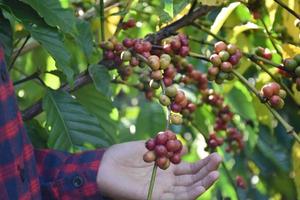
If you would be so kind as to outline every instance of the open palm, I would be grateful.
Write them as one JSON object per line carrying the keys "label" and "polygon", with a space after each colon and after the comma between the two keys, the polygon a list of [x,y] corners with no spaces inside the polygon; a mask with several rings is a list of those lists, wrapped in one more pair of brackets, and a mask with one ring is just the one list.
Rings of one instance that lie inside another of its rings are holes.
{"label": "open palm", "polygon": [[[116,199],[137,199],[139,200],[146,199],[152,171],[153,167],[153,163],[145,163],[143,160],[143,154],[147,151],[144,145],[144,141],[137,141],[114,145],[106,151],[101,162],[101,165],[98,173],[97,180],[100,190],[106,196]],[[185,200],[194,199],[199,196],[217,180],[219,174],[216,170],[221,161],[220,156],[214,153],[203,159],[195,163],[188,163],[182,162],[178,165],[172,165],[166,170],[158,169],[157,176],[152,197],[155,200],[166,200],[170,199],[175,200]]]}

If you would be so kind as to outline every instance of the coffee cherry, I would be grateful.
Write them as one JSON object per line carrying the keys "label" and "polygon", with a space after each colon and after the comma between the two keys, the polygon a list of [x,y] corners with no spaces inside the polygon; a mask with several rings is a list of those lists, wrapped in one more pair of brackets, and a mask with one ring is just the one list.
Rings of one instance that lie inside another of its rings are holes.
{"label": "coffee cherry", "polygon": [[175,103],[180,103],[181,102],[186,98],[184,92],[182,91],[177,91],[177,93],[174,100]]}
{"label": "coffee cherry", "polygon": [[229,81],[234,79],[235,77],[233,73],[229,72],[228,74],[227,72],[227,80],[229,80]]}
{"label": "coffee cherry", "polygon": [[216,76],[219,72],[219,68],[215,67],[210,67],[208,70],[208,74],[212,76]]}
{"label": "coffee cherry", "polygon": [[152,55],[148,57],[148,61],[149,65],[152,69],[153,70],[159,70],[160,66],[160,62],[159,57],[155,55]]}
{"label": "coffee cherry", "polygon": [[172,54],[173,52],[173,51],[170,44],[167,44],[163,46],[163,51],[167,54]]}
{"label": "coffee cherry", "polygon": [[296,54],[293,58],[297,63],[299,66],[300,64],[300,54]]}
{"label": "coffee cherry", "polygon": [[146,152],[143,156],[143,160],[148,163],[150,163],[156,160],[156,156],[154,152],[155,151],[150,151]]}
{"label": "coffee cherry", "polygon": [[159,98],[159,102],[163,105],[165,106],[169,106],[171,103],[171,101],[169,97],[165,95],[161,95]]}
{"label": "coffee cherry", "polygon": [[130,61],[132,57],[131,54],[131,52],[129,51],[123,51],[121,54],[121,59],[124,61]]}
{"label": "coffee cherry", "polygon": [[163,81],[166,87],[167,87],[173,84],[173,80],[170,78],[165,78],[167,77],[163,78]]}
{"label": "coffee cherry", "polygon": [[177,92],[177,88],[173,85],[172,86],[166,87],[165,92],[166,95],[171,98],[176,96]]}
{"label": "coffee cherry", "polygon": [[268,85],[264,85],[266,86],[263,86],[262,90],[263,96],[267,98],[271,98],[273,95],[273,88],[272,88]]}
{"label": "coffee cherry", "polygon": [[277,108],[275,109],[280,109],[284,106],[284,102],[281,98],[280,96],[274,95],[270,98],[270,99],[269,101],[272,107]]}
{"label": "coffee cherry", "polygon": [[255,47],[255,54],[262,57],[262,56],[265,51],[265,49],[261,47],[257,47],[256,49]]}
{"label": "coffee cherry", "polygon": [[195,104],[194,103],[190,103],[187,105],[187,109],[191,112],[194,112],[196,109],[197,108]]}
{"label": "coffee cherry", "polygon": [[300,66],[299,66],[297,67],[296,67],[295,71],[295,75],[298,77],[300,77]]}
{"label": "coffee cherry", "polygon": [[178,149],[176,141],[178,140],[169,140],[168,142],[167,140],[166,147],[169,152],[174,152]]}
{"label": "coffee cherry", "polygon": [[126,38],[123,40],[123,45],[128,48],[132,47],[134,45],[134,41],[132,39]]}
{"label": "coffee cherry", "polygon": [[279,95],[282,99],[286,98],[286,96],[287,94],[285,90],[281,89],[280,88]]}
{"label": "coffee cherry", "polygon": [[168,158],[166,157],[160,157],[156,159],[156,164],[160,169],[164,169],[165,167],[166,164],[167,166]]}
{"label": "coffee cherry", "polygon": [[171,61],[171,57],[167,54],[162,54],[160,57],[160,68],[162,69],[166,69],[169,65]]}
{"label": "coffee cherry", "polygon": [[138,42],[136,42],[134,46],[134,50],[138,53],[143,53],[144,52],[144,48],[142,44]]}
{"label": "coffee cherry", "polygon": [[155,152],[156,156],[161,157],[163,157],[167,155],[167,150],[165,146],[163,145],[156,145],[155,148]]}
{"label": "coffee cherry", "polygon": [[246,184],[244,180],[241,176],[237,176],[236,179],[236,183],[237,187],[244,189],[248,188],[247,187]]}
{"label": "coffee cherry", "polygon": [[104,54],[105,59],[109,60],[113,60],[115,56],[113,52],[114,51],[109,50],[107,51],[105,51]]}
{"label": "coffee cherry", "polygon": [[218,53],[222,51],[227,49],[227,45],[222,41],[218,41],[220,42],[215,43],[214,48],[215,48],[215,52]]}
{"label": "coffee cherry", "polygon": [[181,44],[180,40],[176,39],[175,39],[171,41],[171,46],[172,50],[179,50],[181,48]]}
{"label": "coffee cherry", "polygon": [[175,134],[171,131],[170,130],[166,130],[165,133],[166,137],[167,135],[168,140],[176,140],[177,139],[176,134]]}
{"label": "coffee cherry", "polygon": [[185,57],[189,55],[189,47],[185,46],[182,46],[180,49],[179,54],[180,56]]}
{"label": "coffee cherry", "polygon": [[162,79],[163,79],[163,75],[161,71],[159,70],[155,70],[157,71],[152,71],[150,77],[154,80],[158,81]]}
{"label": "coffee cherry", "polygon": [[295,70],[298,64],[297,63],[294,59],[290,58],[286,58],[288,59],[285,59],[283,63],[286,70],[291,71],[291,72]]}
{"label": "coffee cherry", "polygon": [[235,54],[238,48],[236,48],[238,47],[233,44],[228,44],[227,46],[227,50],[230,55],[231,55]]}
{"label": "coffee cherry", "polygon": [[152,47],[152,45],[149,41],[145,41],[144,43],[143,41],[143,48],[145,52],[147,52],[151,51]]}
{"label": "coffee cherry", "polygon": [[219,55],[218,54],[214,54],[210,56],[210,60],[213,65],[213,66],[218,67],[222,62],[222,61]]}
{"label": "coffee cherry", "polygon": [[174,164],[179,164],[181,162],[181,158],[180,154],[174,154],[171,158],[170,156],[170,161]]}
{"label": "coffee cherry", "polygon": [[150,86],[152,89],[156,89],[155,90],[160,88],[160,84],[158,82],[154,81],[150,81]]}
{"label": "coffee cherry", "polygon": [[164,166],[160,167],[162,170],[167,170],[165,169],[169,168],[170,164],[170,161],[167,157],[167,161]]}
{"label": "coffee cherry", "polygon": [[275,82],[272,82],[268,84],[273,90],[273,95],[278,95],[280,90],[280,85],[279,84]]}
{"label": "coffee cherry", "polygon": [[231,72],[233,67],[232,68],[232,64],[229,62],[223,62],[220,67],[221,71],[226,72]]}
{"label": "coffee cherry", "polygon": [[229,62],[233,65],[237,65],[238,64],[240,59],[238,55],[233,55],[229,57],[228,62]]}
{"label": "coffee cherry", "polygon": [[187,98],[184,98],[181,102],[177,103],[183,108],[186,107],[188,103],[188,102]]}
{"label": "coffee cherry", "polygon": [[138,66],[139,65],[139,61],[136,57],[132,57],[130,61],[131,66]]}
{"label": "coffee cherry", "polygon": [[164,75],[169,78],[173,79],[174,78],[176,74],[176,70],[174,66],[172,65],[174,64],[170,64],[166,70],[164,71]]}
{"label": "coffee cherry", "polygon": [[152,151],[150,150],[154,150],[156,143],[157,142],[153,139],[149,139],[145,144],[145,146],[148,150]]}
{"label": "coffee cherry", "polygon": [[272,54],[269,49],[265,49],[265,50],[262,55],[262,57],[268,60],[271,60],[272,58]]}
{"label": "coffee cherry", "polygon": [[171,109],[172,111],[177,113],[181,112],[182,108],[180,105],[174,102],[171,104]]}
{"label": "coffee cherry", "polygon": [[218,54],[220,57],[222,61],[227,61],[229,59],[230,55],[227,51],[223,50],[224,51],[219,52],[219,54]]}
{"label": "coffee cherry", "polygon": [[177,125],[182,124],[183,120],[181,115],[172,113],[170,116],[171,123]]}

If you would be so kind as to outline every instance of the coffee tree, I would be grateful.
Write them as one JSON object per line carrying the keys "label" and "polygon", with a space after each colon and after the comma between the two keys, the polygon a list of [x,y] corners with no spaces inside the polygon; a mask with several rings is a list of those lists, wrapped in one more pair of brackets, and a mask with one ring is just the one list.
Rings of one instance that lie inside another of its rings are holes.
{"label": "coffee tree", "polygon": [[[71,152],[75,152],[104,147],[117,143],[144,139],[147,151],[141,159],[153,164],[153,172],[149,184],[148,199],[151,199],[153,186],[161,184],[155,180],[157,170],[165,170],[171,165],[180,163],[181,159],[194,161],[212,152],[218,152],[223,158],[220,181],[200,198],[202,199],[300,199],[300,137],[297,132],[300,128],[299,120],[300,90],[300,3],[296,0],[256,0],[234,1],[200,0],[166,1],[62,0],[0,0],[1,11],[0,20],[0,40],[5,50],[5,59],[16,90],[19,105],[31,140],[37,148],[53,148]],[[190,152],[181,158],[180,152],[184,144]]]}

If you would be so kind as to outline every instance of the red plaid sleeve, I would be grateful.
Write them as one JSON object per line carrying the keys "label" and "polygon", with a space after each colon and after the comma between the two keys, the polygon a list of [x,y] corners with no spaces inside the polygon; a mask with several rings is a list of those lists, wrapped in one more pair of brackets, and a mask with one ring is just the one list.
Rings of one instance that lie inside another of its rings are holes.
{"label": "red plaid sleeve", "polygon": [[96,183],[96,179],[100,161],[102,157],[104,150],[88,151],[81,153],[75,154],[71,154],[64,152],[55,151],[51,150],[36,150],[35,155],[37,163],[37,169],[40,176],[41,191],[42,193],[43,199],[62,199],[66,200],[70,199],[100,199],[100,195],[98,187]]}

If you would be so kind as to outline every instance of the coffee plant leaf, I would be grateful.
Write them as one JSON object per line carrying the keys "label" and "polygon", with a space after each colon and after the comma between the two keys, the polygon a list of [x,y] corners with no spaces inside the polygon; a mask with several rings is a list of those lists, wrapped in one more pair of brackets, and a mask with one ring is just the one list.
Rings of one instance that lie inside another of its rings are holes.
{"label": "coffee plant leaf", "polygon": [[[300,144],[296,142],[297,143],[294,143],[292,150],[292,157],[293,167],[294,177],[300,177]],[[300,180],[299,178],[295,178],[295,182],[298,196],[298,199],[300,199]]]}
{"label": "coffee plant leaf", "polygon": [[97,90],[104,95],[108,97],[111,95],[110,81],[111,81],[109,73],[107,69],[104,65],[100,65],[94,64],[89,66],[89,73]]}
{"label": "coffee plant leaf", "polygon": [[285,44],[280,45],[282,46],[282,50],[283,58],[292,58],[294,55],[299,54],[300,54],[300,47],[298,47],[292,44],[285,43]]}
{"label": "coffee plant leaf", "polygon": [[[296,17],[290,14],[290,13],[283,9],[282,12],[282,19],[283,17],[282,23],[286,29],[286,32],[292,37],[295,42],[299,43],[300,41],[300,30],[299,28],[295,26]],[[300,5],[298,0],[283,0],[283,1],[286,5],[297,13],[300,13]]]}

